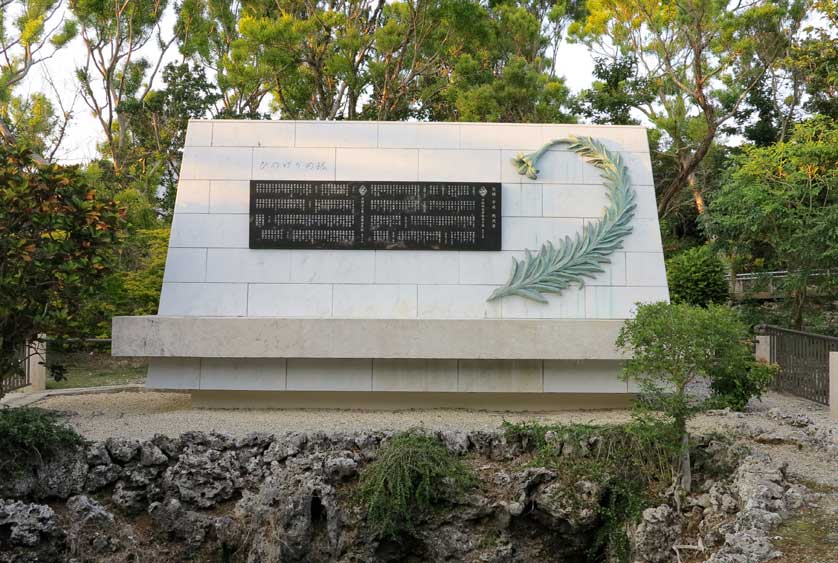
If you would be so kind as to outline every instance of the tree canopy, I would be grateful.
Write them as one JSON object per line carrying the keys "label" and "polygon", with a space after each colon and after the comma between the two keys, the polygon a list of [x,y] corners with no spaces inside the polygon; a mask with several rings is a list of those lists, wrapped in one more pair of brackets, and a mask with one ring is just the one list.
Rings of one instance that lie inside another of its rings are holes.
{"label": "tree canopy", "polygon": [[[829,137],[838,116],[838,2],[834,0],[757,0],[745,4],[705,0],[341,0],[0,0],[0,138],[13,150],[29,150],[34,163],[56,162],[80,112],[92,114],[98,128],[97,155],[77,171],[96,193],[124,208],[126,229],[138,239],[166,230],[173,210],[186,127],[190,118],[397,120],[641,124],[647,126],[665,249],[669,255],[710,243],[703,253],[718,254],[736,271],[774,269],[812,272],[837,266],[826,221],[832,220],[835,206],[829,175],[819,171],[809,179],[801,170],[829,163],[828,149],[818,139]],[[836,290],[818,276],[788,277],[792,323],[805,326],[813,288],[825,304]],[[562,56],[561,46],[570,41],[588,49],[594,64],[591,86],[572,92],[565,80],[565,70],[578,62]],[[69,96],[50,76],[55,52],[76,51],[75,87]],[[157,260],[128,249],[117,267],[127,270],[158,268]],[[43,89],[30,89],[33,72],[44,74]],[[807,206],[793,202],[820,189]],[[774,178],[767,171],[781,169],[788,177]],[[817,228],[818,238],[799,234]],[[155,275],[140,275],[152,285]]]}

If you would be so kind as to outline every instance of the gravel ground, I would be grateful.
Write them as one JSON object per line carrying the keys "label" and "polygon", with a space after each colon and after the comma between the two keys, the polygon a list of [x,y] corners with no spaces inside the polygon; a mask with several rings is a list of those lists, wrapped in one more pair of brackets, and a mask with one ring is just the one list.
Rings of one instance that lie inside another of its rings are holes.
{"label": "gravel ground", "polygon": [[[281,410],[263,409],[192,409],[189,393],[123,392],[119,393],[60,396],[52,396],[37,402],[38,407],[65,412],[74,426],[87,437],[94,439],[116,436],[141,439],[151,437],[156,433],[177,435],[188,430],[221,431],[237,436],[258,430],[267,432],[308,431],[398,430],[419,426],[435,429],[488,430],[495,429],[505,420],[514,422],[536,420],[547,423],[613,423],[630,419],[629,411],[620,409],[563,411],[532,413],[485,411],[462,409],[414,409],[395,411],[318,409]],[[807,414],[820,423],[829,423],[828,411],[819,404],[770,392],[762,401],[756,402],[748,409],[754,414],[762,414],[777,406]],[[703,415],[693,419],[692,428],[700,432],[740,424],[746,415],[732,413],[725,415]],[[760,416],[760,422],[780,425]]]}
{"label": "gravel ground", "polygon": [[278,433],[290,431],[317,432],[388,430],[402,430],[414,427],[423,427],[435,430],[495,430],[506,420],[513,422],[535,420],[546,422],[604,423],[625,421],[630,417],[626,410],[568,411],[549,413],[526,413],[478,411],[462,409],[444,409],[385,411],[312,409],[300,410],[237,409],[233,410],[191,409],[190,395],[178,393],[127,392],[98,395],[79,395],[47,398],[37,403],[38,407],[66,412],[71,423],[81,433],[91,439],[100,440],[109,437],[121,437],[147,439],[158,433],[174,436],[190,430],[217,431],[239,436],[255,431]]}

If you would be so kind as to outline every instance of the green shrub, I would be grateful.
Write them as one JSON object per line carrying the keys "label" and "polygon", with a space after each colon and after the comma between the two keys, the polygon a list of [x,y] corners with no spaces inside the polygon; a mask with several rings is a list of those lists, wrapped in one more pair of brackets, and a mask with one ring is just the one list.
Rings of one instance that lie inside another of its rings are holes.
{"label": "green shrub", "polygon": [[691,482],[687,421],[696,414],[718,404],[719,396],[708,401],[692,392],[693,384],[708,380],[716,395],[724,392],[741,404],[747,403],[753,393],[759,393],[764,387],[765,369],[754,360],[747,328],[730,307],[712,304],[703,307],[682,303],[657,302],[638,306],[635,318],[626,321],[621,329],[616,342],[618,348],[633,355],[624,365],[623,376],[638,383],[642,399],[636,403],[637,408],[662,412],[682,441],[680,462],[673,467],[681,492],[690,492]]}
{"label": "green shrub", "polygon": [[22,407],[20,408],[0,408],[0,479],[14,476],[25,470],[33,463],[49,459],[62,450],[77,448],[85,444],[85,440],[73,429],[63,423],[56,413],[40,409]]}
{"label": "green shrub", "polygon": [[412,530],[416,519],[427,513],[435,505],[447,499],[459,496],[474,484],[475,477],[465,463],[451,453],[435,438],[423,435],[414,430],[393,436],[381,447],[377,459],[364,468],[361,474],[358,497],[367,510],[367,521],[372,531],[379,536],[397,537],[401,532]]}
{"label": "green shrub", "polygon": [[730,408],[737,411],[743,410],[752,398],[758,398],[767,390],[777,373],[778,366],[755,361],[751,350],[743,346],[740,356],[732,359],[729,363],[717,367],[710,372],[710,385],[713,397],[710,403],[718,408]]}
{"label": "green shrub", "polygon": [[666,263],[667,274],[670,296],[673,302],[704,306],[713,303],[724,303],[728,297],[728,284],[725,278],[725,268],[723,263],[712,251],[708,245],[688,249],[669,259]]}

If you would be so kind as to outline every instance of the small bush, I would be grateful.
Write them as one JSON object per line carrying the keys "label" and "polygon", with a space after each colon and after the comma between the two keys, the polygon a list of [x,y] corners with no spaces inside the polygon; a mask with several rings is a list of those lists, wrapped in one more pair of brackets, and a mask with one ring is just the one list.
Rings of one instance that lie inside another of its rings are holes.
{"label": "small bush", "polygon": [[742,357],[710,372],[710,385],[713,396],[710,403],[717,408],[729,408],[741,412],[752,398],[759,398],[768,388],[777,374],[778,366],[755,361],[750,350],[743,348]]}
{"label": "small bush", "polygon": [[725,278],[725,268],[721,260],[711,251],[710,247],[706,245],[689,249],[666,261],[667,277],[671,299],[675,303],[684,303],[693,305],[704,306],[713,303],[724,303],[728,297],[728,284]]}
{"label": "small bush", "polygon": [[61,450],[80,447],[85,444],[85,440],[73,429],[62,423],[56,413],[34,408],[0,408],[0,478],[14,477],[24,471],[34,462],[47,460]]}
{"label": "small bush", "polygon": [[367,520],[373,532],[380,536],[397,537],[401,532],[412,530],[416,519],[429,511],[434,505],[448,499],[458,497],[474,484],[476,477],[462,461],[452,454],[435,438],[423,435],[414,430],[393,437],[380,449],[377,459],[364,468],[361,474],[358,497],[367,510]]}

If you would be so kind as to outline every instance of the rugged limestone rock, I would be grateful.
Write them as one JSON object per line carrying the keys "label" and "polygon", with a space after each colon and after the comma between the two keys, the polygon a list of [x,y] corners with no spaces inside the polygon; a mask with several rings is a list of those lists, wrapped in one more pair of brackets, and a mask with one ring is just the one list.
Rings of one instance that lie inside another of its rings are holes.
{"label": "rugged limestone rock", "polygon": [[107,449],[113,459],[119,462],[124,463],[130,462],[140,449],[140,445],[137,440],[133,440],[122,438],[110,438],[104,443]]}
{"label": "rugged limestone rock", "polygon": [[147,498],[144,491],[134,490],[130,489],[122,480],[116,483],[111,499],[113,503],[120,509],[127,514],[136,514],[144,511],[147,505]]}
{"label": "rugged limestone rock", "polygon": [[283,467],[273,469],[257,493],[245,492],[241,500],[236,504],[235,513],[240,520],[247,522],[247,528],[258,530],[248,547],[248,561],[268,561],[277,550],[283,561],[308,561],[311,556],[312,549],[330,557],[336,554],[339,543],[339,535],[343,518],[334,483],[343,479],[343,470],[335,472],[334,468],[345,468],[349,466],[345,451],[335,455],[315,454],[308,458],[292,459]]}
{"label": "rugged limestone rock", "polygon": [[635,562],[661,563],[670,561],[674,553],[672,547],[680,536],[681,526],[677,513],[667,504],[643,510],[641,521],[633,535]]}
{"label": "rugged limestone rock", "polygon": [[736,472],[731,489],[735,492],[739,499],[739,510],[731,526],[725,526],[723,545],[706,563],[759,563],[776,557],[780,554],[772,548],[769,537],[769,531],[780,522],[787,509],[786,496],[785,466],[773,462],[766,454],[754,454],[745,459]]}
{"label": "rugged limestone rock", "polygon": [[198,548],[204,541],[208,532],[213,526],[213,519],[205,515],[184,508],[178,500],[172,498],[162,503],[156,502],[150,505],[148,511],[152,519],[161,530],[169,534],[174,538],[185,543],[190,548]]}
{"label": "rugged limestone rock", "polygon": [[57,530],[54,511],[49,506],[18,501],[8,501],[0,500],[0,528],[3,532],[0,536],[0,546],[5,543],[9,546],[24,546],[29,547],[36,546],[43,541],[56,534]]}
{"label": "rugged limestone rock", "polygon": [[119,537],[119,532],[116,526],[115,517],[100,504],[86,496],[80,495],[68,499],[67,506],[69,517],[69,526],[67,539],[70,554],[75,557],[88,558],[93,558],[118,551],[122,546],[123,542]]}
{"label": "rugged limestone rock", "polygon": [[[551,469],[529,466],[534,445],[525,436],[488,432],[441,432],[436,435],[451,453],[466,455],[479,476],[480,485],[461,498],[447,499],[447,505],[419,518],[414,529],[396,538],[377,538],[367,529],[363,507],[353,500],[353,488],[364,465],[375,458],[388,433],[376,432],[325,434],[288,433],[277,437],[256,433],[237,439],[218,433],[189,432],[178,438],[159,436],[144,442],[114,439],[62,455],[16,480],[0,484],[4,495],[14,490],[21,500],[70,498],[62,510],[20,501],[0,501],[0,561],[104,561],[153,550],[146,558],[215,560],[223,553],[242,561],[325,562],[453,561],[511,563],[589,561],[589,552],[602,520],[610,484],[589,477],[571,480]],[[676,511],[674,500],[646,510],[632,531],[634,559],[639,563],[675,562],[674,544],[701,544],[720,548],[712,563],[757,563],[773,555],[768,534],[789,509],[803,506],[806,492],[787,485],[783,467],[758,454],[743,460],[721,442],[701,442],[696,493],[682,501],[683,512]],[[571,460],[590,455],[597,448],[596,438],[582,440],[553,432],[546,440]],[[702,469],[734,466],[733,478],[706,477]],[[96,491],[98,500],[82,495],[81,491]]]}
{"label": "rugged limestone rock", "polygon": [[536,510],[550,517],[542,520],[552,527],[558,527],[568,524],[574,528],[584,529],[589,528],[597,523],[598,511],[604,490],[604,487],[597,483],[586,480],[580,480],[569,487],[561,482],[553,482],[539,489],[532,499]]}
{"label": "rugged limestone rock", "polygon": [[230,499],[239,486],[241,479],[240,466],[235,452],[201,447],[204,443],[212,443],[224,447],[228,444],[216,436],[211,439],[207,438],[205,442],[197,442],[196,446],[187,446],[175,464],[167,469],[163,477],[163,487],[170,494],[185,502],[201,508],[209,508],[215,506],[218,502]]}
{"label": "rugged limestone rock", "polygon": [[140,464],[144,466],[153,466],[165,464],[168,462],[168,458],[158,446],[151,442],[143,442],[140,451]]}
{"label": "rugged limestone rock", "polygon": [[86,453],[80,449],[75,449],[58,452],[42,464],[38,466],[35,472],[35,482],[32,492],[33,497],[38,500],[42,499],[53,498],[65,499],[73,495],[83,493],[88,469]]}
{"label": "rugged limestone rock", "polygon": [[108,465],[97,465],[89,468],[85,482],[84,490],[88,492],[95,492],[107,486],[112,484],[118,480],[122,471],[121,467],[115,464]]}
{"label": "rugged limestone rock", "polygon": [[94,443],[88,447],[86,454],[86,460],[89,465],[94,466],[103,465],[107,466],[112,464],[112,460],[104,443]]}

